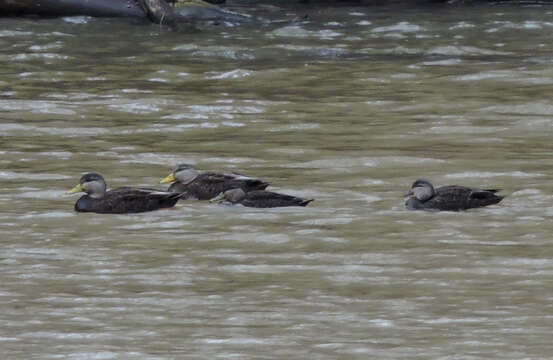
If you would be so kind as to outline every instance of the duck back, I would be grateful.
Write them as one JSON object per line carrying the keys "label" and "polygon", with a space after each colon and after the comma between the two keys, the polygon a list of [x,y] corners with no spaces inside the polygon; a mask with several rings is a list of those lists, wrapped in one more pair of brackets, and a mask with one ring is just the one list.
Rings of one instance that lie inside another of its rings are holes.
{"label": "duck back", "polygon": [[166,208],[173,207],[179,199],[182,194],[159,191],[154,189],[120,187],[105,193],[104,197],[97,199],[84,194],[75,204],[75,211],[80,212],[111,213],[116,213],[120,214],[129,213],[137,213],[156,210]]}
{"label": "duck back", "polygon": [[452,186],[444,186],[436,189],[436,195],[428,200],[423,202],[416,199],[409,199],[406,204],[408,208],[430,210],[453,211],[458,211],[473,208],[482,207],[499,203],[504,197],[496,195],[497,189],[482,189],[463,187],[465,186],[450,185]]}
{"label": "duck back", "polygon": [[187,184],[176,182],[169,187],[168,191],[184,193],[183,198],[186,199],[209,200],[221,193],[231,189],[240,188],[246,193],[255,190],[264,190],[269,184],[261,180],[233,174],[226,174],[211,172],[207,172],[199,175],[191,182]]}
{"label": "duck back", "polygon": [[289,195],[272,192],[261,190],[254,190],[246,193],[245,197],[239,203],[243,205],[248,207],[263,208],[282,207],[291,206],[305,206],[315,199],[305,199]]}

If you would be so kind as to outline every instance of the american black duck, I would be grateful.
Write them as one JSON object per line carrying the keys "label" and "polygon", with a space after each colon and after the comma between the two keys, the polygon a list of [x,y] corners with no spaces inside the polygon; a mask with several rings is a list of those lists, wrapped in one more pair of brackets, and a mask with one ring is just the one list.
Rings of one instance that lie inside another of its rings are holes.
{"label": "american black duck", "polygon": [[81,176],[79,184],[67,193],[85,192],[86,194],[79,198],[75,205],[75,211],[80,212],[111,213],[137,213],[173,207],[182,195],[180,193],[172,192],[168,192],[145,188],[120,187],[106,192],[106,184],[104,179],[100,174],[94,173],[88,173]]}
{"label": "american black duck", "polygon": [[228,190],[236,188],[240,188],[247,192],[254,190],[264,190],[269,184],[259,179],[251,178],[243,175],[222,173],[210,172],[199,173],[192,165],[186,164],[178,164],[168,176],[160,181],[160,183],[167,183],[172,182],[167,191],[183,193],[182,199],[207,200],[211,199],[219,194]]}
{"label": "american black duck", "polygon": [[220,194],[216,197],[210,200],[212,202],[218,201],[231,203],[232,204],[240,204],[247,207],[264,208],[295,206],[305,206],[315,199],[305,199],[288,195],[262,190],[257,190],[246,192],[239,188],[228,190]]}
{"label": "american black duck", "polygon": [[484,189],[472,188],[455,185],[439,187],[435,189],[430,181],[422,179],[418,179],[412,184],[411,188],[404,196],[410,196],[405,204],[408,210],[447,211],[459,211],[473,208],[482,207],[499,203],[505,197],[496,195],[497,189]]}

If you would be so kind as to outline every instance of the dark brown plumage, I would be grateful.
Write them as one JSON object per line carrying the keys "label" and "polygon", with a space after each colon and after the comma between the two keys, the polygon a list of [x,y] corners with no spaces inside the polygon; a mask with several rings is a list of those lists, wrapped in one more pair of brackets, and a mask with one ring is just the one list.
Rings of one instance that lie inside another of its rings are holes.
{"label": "dark brown plumage", "polygon": [[160,191],[155,189],[142,188],[120,187],[106,192],[106,185],[102,176],[95,173],[89,173],[82,176],[78,185],[69,192],[72,193],[82,191],[87,193],[78,199],[75,205],[75,211],[80,212],[111,213],[123,214],[124,213],[137,213],[173,207],[179,199],[181,195],[180,193]]}
{"label": "dark brown plumage", "polygon": [[315,199],[305,199],[289,195],[266,191],[264,190],[257,190],[246,192],[239,188],[226,191],[215,198],[212,201],[222,200],[234,204],[240,204],[244,206],[258,208],[267,208],[293,206],[305,206]]}
{"label": "dark brown plumage", "polygon": [[182,199],[209,200],[221,193],[234,188],[241,188],[246,192],[265,189],[269,184],[259,179],[249,177],[237,174],[220,173],[212,172],[198,173],[191,165],[185,164],[180,164],[175,168],[171,174],[161,181],[162,183],[174,181],[169,187],[168,191],[182,193]]}
{"label": "dark brown plumage", "polygon": [[413,210],[444,211],[457,211],[466,210],[472,208],[482,207],[499,203],[505,197],[496,195],[497,189],[485,189],[471,188],[457,185],[445,186],[434,189],[433,185],[427,180],[420,179],[414,182],[410,190],[406,195],[414,195],[406,201],[406,209]]}

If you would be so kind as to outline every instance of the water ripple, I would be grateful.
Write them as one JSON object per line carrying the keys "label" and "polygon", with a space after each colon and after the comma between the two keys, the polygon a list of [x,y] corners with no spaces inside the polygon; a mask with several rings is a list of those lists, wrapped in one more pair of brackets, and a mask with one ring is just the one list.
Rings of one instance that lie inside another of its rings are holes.
{"label": "water ripple", "polygon": [[391,32],[400,32],[404,33],[419,32],[426,30],[425,29],[419,25],[411,24],[408,22],[401,22],[395,25],[378,27],[372,29],[373,34],[374,33]]}

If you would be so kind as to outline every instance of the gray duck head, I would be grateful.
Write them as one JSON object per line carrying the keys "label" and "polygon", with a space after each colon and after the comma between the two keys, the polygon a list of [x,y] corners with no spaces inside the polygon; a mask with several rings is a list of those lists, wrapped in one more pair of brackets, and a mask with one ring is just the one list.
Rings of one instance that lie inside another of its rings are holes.
{"label": "gray duck head", "polygon": [[420,201],[424,201],[428,200],[436,195],[435,189],[430,181],[423,179],[417,179],[412,185],[409,191],[405,193],[405,196],[413,196]]}
{"label": "gray duck head", "polygon": [[84,192],[88,194],[90,197],[98,199],[103,197],[106,191],[106,184],[104,178],[100,174],[96,173],[85,173],[80,179],[79,184],[75,186],[72,190],[68,191],[68,193]]}
{"label": "gray duck head", "polygon": [[194,180],[199,174],[197,170],[193,166],[189,164],[179,164],[173,168],[171,173],[165,178],[160,181],[160,183],[166,183],[178,181],[184,184],[187,184]]}
{"label": "gray duck head", "polygon": [[237,203],[244,199],[246,195],[246,193],[240,188],[235,188],[226,191],[220,194],[214,198],[209,201],[211,202],[222,201],[226,200],[232,203]]}

